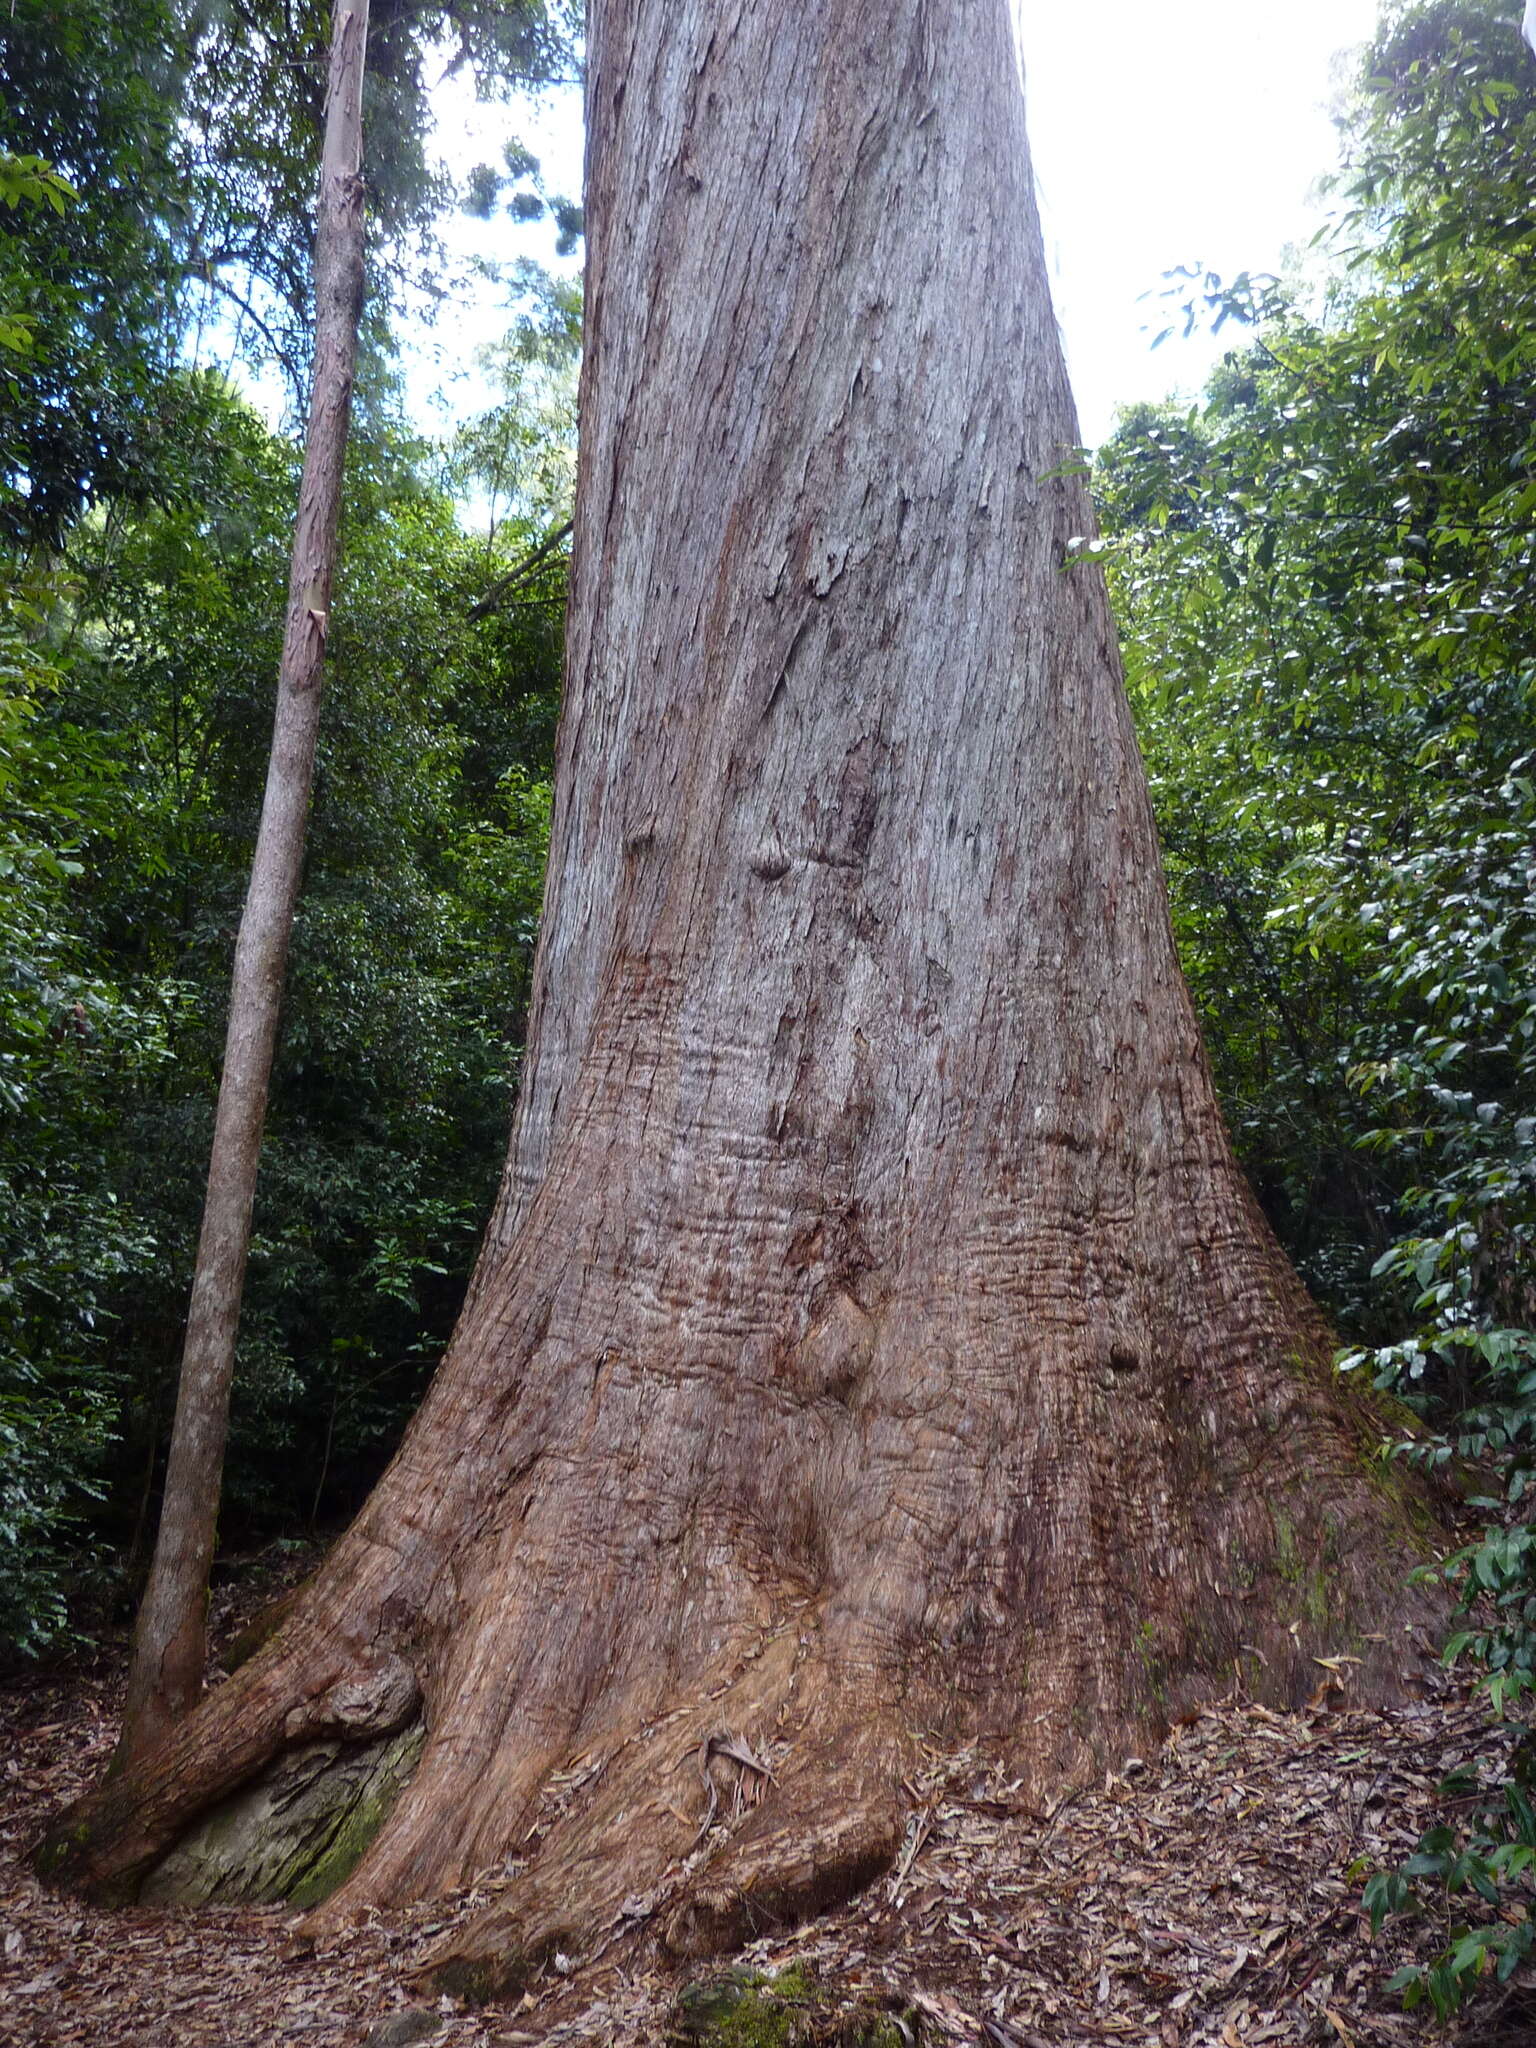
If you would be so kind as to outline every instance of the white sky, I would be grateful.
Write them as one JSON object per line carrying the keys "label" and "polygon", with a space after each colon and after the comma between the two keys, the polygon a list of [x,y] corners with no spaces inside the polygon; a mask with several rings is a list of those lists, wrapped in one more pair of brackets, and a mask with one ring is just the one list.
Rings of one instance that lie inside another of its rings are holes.
{"label": "white sky", "polygon": [[[1196,263],[1225,275],[1281,268],[1288,246],[1306,244],[1323,218],[1310,195],[1317,179],[1335,163],[1336,138],[1328,110],[1336,91],[1336,58],[1371,33],[1375,0],[1080,0],[1014,0],[1025,59],[1030,126],[1057,304],[1087,441],[1103,437],[1120,403],[1198,390],[1207,365],[1229,340],[1170,341],[1153,354],[1150,337],[1165,322],[1158,306],[1141,300],[1176,265]],[[550,190],[575,195],[580,183],[580,107],[575,92],[548,95],[541,107],[478,107],[457,80],[438,95],[444,155],[461,175],[478,161],[498,162],[506,135],[518,132],[541,158]],[[505,314],[493,288],[460,299],[423,344],[409,378],[413,404],[426,424],[444,424],[485,400],[472,368],[474,345],[501,332]],[[552,237],[499,216],[492,222],[457,221],[449,229],[455,249],[506,258],[523,250],[549,259]]]}
{"label": "white sky", "polygon": [[1029,122],[1057,306],[1087,440],[1102,438],[1118,404],[1198,388],[1208,365],[1233,338],[1150,348],[1151,336],[1166,324],[1158,304],[1140,302],[1174,266],[1197,263],[1224,276],[1282,268],[1288,246],[1308,243],[1324,216],[1311,197],[1316,182],[1337,160],[1337,136],[1328,110],[1337,94],[1336,59],[1368,38],[1376,22],[1377,0],[1100,0],[1065,7],[1043,0],[1016,0],[1025,64]]}

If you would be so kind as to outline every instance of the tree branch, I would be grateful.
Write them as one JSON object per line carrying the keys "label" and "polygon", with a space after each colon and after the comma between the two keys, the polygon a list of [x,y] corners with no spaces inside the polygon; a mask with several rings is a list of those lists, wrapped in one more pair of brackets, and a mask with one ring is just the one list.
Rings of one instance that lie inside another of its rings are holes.
{"label": "tree branch", "polygon": [[573,522],[568,521],[519,563],[495,582],[480,600],[471,607],[467,615],[470,621],[477,621],[491,615],[547,561],[573,532]]}

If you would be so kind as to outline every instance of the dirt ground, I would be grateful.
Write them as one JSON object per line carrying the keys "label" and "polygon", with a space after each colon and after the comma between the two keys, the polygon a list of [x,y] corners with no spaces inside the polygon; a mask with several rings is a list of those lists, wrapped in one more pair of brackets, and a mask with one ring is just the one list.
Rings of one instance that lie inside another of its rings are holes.
{"label": "dirt ground", "polygon": [[[1405,2048],[1412,2043],[1536,2048],[1536,1988],[1489,1994],[1450,2031],[1405,2014],[1384,1983],[1399,1963],[1434,1952],[1457,1917],[1456,1902],[1372,1940],[1358,1903],[1365,1874],[1402,1857],[1445,1808],[1435,1789],[1450,1770],[1472,1762],[1491,1772],[1514,1737],[1407,1645],[1423,1697],[1387,1713],[1351,1707],[1345,1667],[1324,1673],[1310,1709],[1282,1717],[1235,1695],[1174,1732],[1163,1748],[1044,1816],[1020,1810],[1014,1791],[979,1755],[935,1755],[911,1791],[912,1823],[893,1874],[841,1911],[797,1928],[767,1929],[741,1962],[766,1976],[784,1970],[811,2035],[783,2030],[768,2040],[835,2039],[838,2011],[884,2015],[886,2040],[993,2048],[1271,2048]],[[344,1935],[315,1944],[285,1909],[105,1911],[46,1893],[31,1875],[27,1855],[45,1820],[103,1766],[111,1746],[124,1664],[116,1641],[71,1663],[12,1676],[0,1692],[0,2038],[6,2048],[261,2048],[295,2042],[310,2048],[401,2048],[408,2040],[471,2048],[540,2042],[609,2048],[690,2039],[676,2001],[691,1981],[659,1960],[643,1918],[596,1958],[564,1959],[515,2008],[475,2010],[423,1996],[411,1973],[423,1951],[486,1891],[402,1913],[375,1913]],[[253,1598],[249,1585],[220,1601],[224,1633],[239,1625]]]}

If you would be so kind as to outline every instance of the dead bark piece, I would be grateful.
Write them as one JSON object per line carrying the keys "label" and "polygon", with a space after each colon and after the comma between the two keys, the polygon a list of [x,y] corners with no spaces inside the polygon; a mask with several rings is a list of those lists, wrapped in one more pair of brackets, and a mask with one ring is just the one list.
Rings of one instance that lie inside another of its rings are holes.
{"label": "dead bark piece", "polygon": [[706,1738],[701,1754],[700,1773],[706,1794],[706,1808],[695,1838],[695,1846],[707,1836],[721,1810],[721,1796],[714,1765],[717,1758],[736,1768],[729,1781],[734,1815],[739,1817],[746,1807],[756,1805],[762,1797],[764,1788],[774,1782],[774,1773],[744,1742],[728,1733],[717,1733]]}
{"label": "dead bark piece", "polygon": [[839,0],[791,11],[716,0],[594,0],[589,33],[588,324],[559,783],[528,1054],[504,1187],[453,1344],[394,1464],[281,1633],[154,1756],[65,1821],[55,1871],[97,1889],[123,1883],[287,1744],[288,1716],[368,1673],[386,1643],[418,1676],[430,1738],[385,1826],[320,1921],[485,1880],[486,1906],[428,1960],[440,1983],[495,1996],[545,1967],[653,1939],[693,1955],[817,1910],[893,1863],[927,1755],[984,1755],[1002,1770],[1011,1811],[1050,1812],[1242,1674],[1272,1706],[1306,1700],[1321,1657],[1347,1656],[1353,1697],[1388,1698],[1413,1658],[1415,1513],[1368,1455],[1380,1424],[1333,1379],[1329,1341],[1235,1167],[1177,960],[1102,578],[1067,560],[1093,523],[1046,282],[1006,0]]}
{"label": "dead bark piece", "polygon": [[166,1856],[144,1882],[138,1895],[145,1904],[313,1904],[328,1896],[350,1874],[382,1824],[421,1753],[426,1734],[418,1724],[393,1737],[349,1748],[335,1742],[314,1744],[289,1753],[252,1784],[217,1807]]}
{"label": "dead bark piece", "polygon": [[355,1740],[364,1736],[382,1736],[394,1733],[417,1716],[422,1696],[415,1672],[399,1657],[390,1655],[368,1674],[338,1682],[315,1700],[293,1710],[284,1721],[284,1736],[290,1743],[325,1731],[338,1731]]}

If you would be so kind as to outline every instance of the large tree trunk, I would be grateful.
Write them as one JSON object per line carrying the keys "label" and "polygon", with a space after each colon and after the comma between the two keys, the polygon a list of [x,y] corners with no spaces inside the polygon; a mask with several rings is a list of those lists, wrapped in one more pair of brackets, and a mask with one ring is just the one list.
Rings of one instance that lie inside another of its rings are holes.
{"label": "large tree trunk", "polygon": [[527,1073],[501,1199],[451,1352],[386,1479],[279,1636],[159,1754],[84,1808],[54,1840],[58,1866],[99,1887],[132,1887],[216,1800],[297,1747],[426,1725],[421,1763],[330,1910],[433,1893],[510,1859],[527,1863],[454,1957],[463,1982],[507,1983],[554,1944],[577,1950],[630,1923],[690,1952],[847,1891],[891,1855],[916,1742],[989,1745],[1044,1799],[1241,1672],[1276,1700],[1313,1688],[1312,1654],[1347,1649],[1378,1692],[1401,1668],[1408,1520],[1365,1469],[1366,1417],[1348,1415],[1328,1370],[1329,1341],[1235,1170],[1181,977],[1101,577],[1067,562],[1091,521],[1041,254],[1005,0],[597,1],[590,20],[588,348],[559,795]]}

